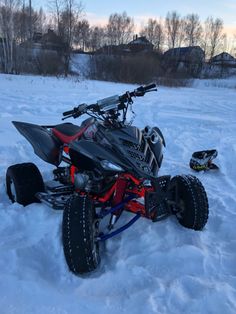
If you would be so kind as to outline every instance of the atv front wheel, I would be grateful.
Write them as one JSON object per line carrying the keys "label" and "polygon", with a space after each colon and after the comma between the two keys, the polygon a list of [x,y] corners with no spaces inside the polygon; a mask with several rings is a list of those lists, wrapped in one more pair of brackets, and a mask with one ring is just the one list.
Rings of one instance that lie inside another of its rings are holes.
{"label": "atv front wheel", "polygon": [[20,164],[16,164],[11,166],[7,169],[6,176],[6,191],[10,199],[13,203],[16,202],[25,206],[38,201],[35,196],[36,193],[44,191],[44,183],[41,175],[39,170],[38,170],[37,166],[32,163],[24,163]]}
{"label": "atv front wheel", "polygon": [[66,261],[70,270],[76,274],[81,274],[90,272],[96,269],[100,261],[99,248],[99,244],[96,240],[98,233],[98,220],[96,220],[96,215],[93,202],[88,196],[81,196],[77,195],[71,197],[66,206],[63,213],[62,232],[63,248]]}
{"label": "atv front wheel", "polygon": [[177,218],[180,224],[187,228],[198,230],[202,230],[207,222],[209,213],[209,209],[207,196],[204,188],[201,182],[194,176],[188,175],[180,176],[181,175],[173,177],[171,181],[169,186],[172,196],[173,204],[173,211]]}

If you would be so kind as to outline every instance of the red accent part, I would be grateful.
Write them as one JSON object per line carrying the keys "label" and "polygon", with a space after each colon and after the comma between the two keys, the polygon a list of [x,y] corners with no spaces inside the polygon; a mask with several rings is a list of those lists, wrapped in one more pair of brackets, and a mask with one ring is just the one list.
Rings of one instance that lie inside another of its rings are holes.
{"label": "red accent part", "polygon": [[122,201],[124,197],[125,192],[127,184],[127,180],[121,177],[122,178],[118,178],[116,185],[116,189],[113,199],[112,203],[113,205],[114,206],[121,202],[122,202]]}
{"label": "red accent part", "polygon": [[77,139],[82,136],[82,135],[87,128],[87,125],[86,127],[80,130],[79,132],[72,136],[69,136],[65,135],[56,129],[54,127],[52,130],[53,134],[60,140],[64,143],[68,144],[69,143],[74,140]]}
{"label": "red accent part", "polygon": [[[117,180],[116,187],[116,191],[115,189],[114,196],[112,201],[112,205],[114,206],[120,203],[124,198],[125,193],[127,185],[127,179],[125,178],[119,177]],[[120,209],[113,213],[117,216],[119,216],[121,214],[122,210],[123,209]]]}
{"label": "red accent part", "polygon": [[[106,193],[103,197],[94,196],[94,200],[104,203],[110,200],[114,192],[114,196],[112,202],[113,207],[123,201],[125,194],[133,193],[139,198],[144,198],[147,191],[153,191],[153,187],[143,187],[142,184],[143,180],[139,180],[130,174],[121,174],[114,185]],[[146,215],[145,205],[141,203],[137,200],[132,200],[123,206],[125,210],[136,214],[139,213],[143,217],[150,219],[154,218]],[[133,186],[131,185],[133,181]],[[119,210],[117,214],[119,215]]]}
{"label": "red accent part", "polygon": [[74,178],[75,172],[77,168],[76,167],[72,165],[70,169],[70,173],[71,181],[74,185]]}
{"label": "red accent part", "polygon": [[142,181],[143,180],[139,180],[135,178],[135,177],[130,174],[126,173],[128,174],[123,174],[123,177],[127,179],[131,179],[136,185],[140,185]]}
{"label": "red accent part", "polygon": [[69,147],[68,146],[64,146],[63,149],[66,154],[69,154]]}
{"label": "red accent part", "polygon": [[[102,197],[98,198],[98,202],[99,201],[103,203],[106,202],[110,199],[112,195],[116,190],[117,188],[118,194],[116,192],[117,198],[112,205],[114,205],[118,203],[118,198],[122,201],[124,196],[124,192],[122,192],[123,185],[125,184],[124,190],[126,188],[127,184],[127,179],[131,179],[134,183],[139,185],[142,182],[140,181],[131,175],[129,174],[122,174],[117,180],[116,182],[106,194]],[[128,192],[133,192],[132,190],[128,190]],[[121,199],[121,194],[123,194],[123,196]],[[122,186],[118,187],[118,184]],[[137,194],[140,195],[140,193]],[[136,194],[135,191],[134,193]],[[115,195],[114,197],[116,197]]]}
{"label": "red accent part", "polygon": [[127,204],[125,206],[125,210],[129,211],[136,214],[139,213],[140,213],[142,217],[150,218],[146,216],[145,206],[142,204],[134,200],[132,200]]}
{"label": "red accent part", "polygon": [[103,203],[108,201],[114,192],[116,188],[117,182],[111,187],[111,188],[103,197],[99,198],[98,197],[98,201]]}

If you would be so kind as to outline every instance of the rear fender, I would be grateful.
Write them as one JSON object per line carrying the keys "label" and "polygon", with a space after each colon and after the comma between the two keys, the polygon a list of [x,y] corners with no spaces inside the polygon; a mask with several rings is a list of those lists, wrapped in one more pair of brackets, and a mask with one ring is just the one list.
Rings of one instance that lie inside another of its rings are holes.
{"label": "rear fender", "polygon": [[60,164],[62,155],[62,147],[58,140],[50,133],[46,127],[41,126],[33,124],[23,122],[11,121],[16,128],[29,142],[32,146],[36,155],[40,157],[43,160],[49,163],[57,166]]}

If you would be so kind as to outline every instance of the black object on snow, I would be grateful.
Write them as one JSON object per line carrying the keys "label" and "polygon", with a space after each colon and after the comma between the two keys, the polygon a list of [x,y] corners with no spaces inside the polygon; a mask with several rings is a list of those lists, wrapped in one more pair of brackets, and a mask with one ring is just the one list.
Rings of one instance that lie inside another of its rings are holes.
{"label": "black object on snow", "polygon": [[199,172],[200,171],[213,170],[217,170],[220,168],[212,162],[214,158],[215,159],[217,157],[218,153],[216,149],[211,149],[213,150],[209,150],[194,152],[190,161],[190,168],[194,170]]}

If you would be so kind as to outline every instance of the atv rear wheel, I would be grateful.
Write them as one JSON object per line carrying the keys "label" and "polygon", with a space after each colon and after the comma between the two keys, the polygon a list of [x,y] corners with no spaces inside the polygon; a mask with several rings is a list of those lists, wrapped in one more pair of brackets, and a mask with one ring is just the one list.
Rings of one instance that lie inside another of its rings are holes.
{"label": "atv rear wheel", "polygon": [[196,177],[189,175],[182,176],[175,176],[171,181],[169,187],[172,195],[172,199],[174,202],[173,211],[178,219],[179,223],[185,227],[190,228],[196,230],[202,230],[207,222],[209,213],[208,201],[206,193],[204,188],[202,184]]}
{"label": "atv rear wheel", "polygon": [[63,212],[62,233],[63,246],[65,258],[69,268],[74,274],[81,274],[90,272],[96,269],[100,261],[99,248],[99,244],[96,240],[98,233],[98,219],[97,221],[93,201],[87,196],[81,196],[77,195],[70,198]]}
{"label": "atv rear wheel", "polygon": [[16,164],[11,166],[7,169],[6,176],[6,190],[9,197],[12,202],[16,202],[25,206],[38,201],[34,194],[44,191],[44,183],[41,175],[39,170],[38,170],[37,166],[32,163],[23,163],[21,164]]}

